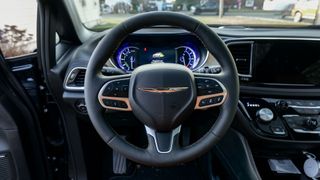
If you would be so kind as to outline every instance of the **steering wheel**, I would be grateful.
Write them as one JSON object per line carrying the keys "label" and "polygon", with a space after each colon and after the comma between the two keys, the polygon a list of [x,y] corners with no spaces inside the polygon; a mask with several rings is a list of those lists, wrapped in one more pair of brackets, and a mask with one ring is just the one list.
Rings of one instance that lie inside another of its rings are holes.
{"label": "steering wheel", "polygon": [[[193,160],[208,151],[224,136],[231,124],[235,114],[239,97],[239,82],[236,67],[230,52],[222,40],[206,25],[193,18],[182,14],[170,12],[151,12],[134,16],[118,25],[103,37],[95,49],[88,64],[85,77],[85,100],[90,119],[95,129],[102,138],[113,150],[117,151],[129,159],[142,164],[153,166],[169,166],[184,162]],[[110,58],[123,40],[131,33],[143,28],[158,25],[168,25],[182,28],[194,34],[199,38],[210,53],[214,54],[221,66],[222,72],[218,74],[206,74],[194,73],[184,65],[160,63],[144,65],[137,68],[130,74],[113,76],[104,76],[101,72],[106,60]],[[103,115],[106,108],[121,111],[132,111],[145,127],[148,141],[148,147],[144,149],[131,144],[117,134],[111,127]],[[183,147],[179,145],[179,136],[182,124],[195,109],[206,109],[217,105],[221,110],[215,122],[207,133],[193,144]]]}

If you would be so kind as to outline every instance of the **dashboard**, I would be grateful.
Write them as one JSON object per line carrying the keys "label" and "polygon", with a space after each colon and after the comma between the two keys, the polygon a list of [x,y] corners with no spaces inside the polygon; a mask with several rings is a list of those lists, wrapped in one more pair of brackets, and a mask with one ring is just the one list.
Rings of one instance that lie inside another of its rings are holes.
{"label": "dashboard", "polygon": [[[238,71],[240,82],[240,98],[238,106],[238,112],[235,118],[236,122],[232,125],[247,138],[257,161],[258,166],[264,167],[268,164],[264,156],[269,153],[271,158],[279,158],[274,156],[274,148],[288,150],[296,149],[299,153],[303,150],[319,147],[320,141],[320,56],[318,52],[320,48],[320,37],[302,37],[307,33],[303,30],[259,30],[250,29],[240,30],[221,29],[213,28],[224,41],[233,57]],[[197,37],[183,30],[175,28],[149,28],[133,34],[127,37],[106,63],[103,72],[109,75],[116,75],[130,73],[136,68],[145,64],[156,63],[176,63],[186,66],[196,73],[219,73],[224,72],[216,59],[214,52],[210,54]],[[83,92],[84,79],[87,65],[94,49],[103,35],[103,34],[85,43],[76,49],[73,53],[64,78],[64,90],[63,99],[74,108],[78,115],[87,116]],[[287,152],[283,152],[282,158],[287,158]],[[131,119],[131,114],[123,118],[124,119]],[[123,122],[117,117],[115,123]],[[297,37],[289,34],[297,32]],[[111,111],[109,115],[118,115]],[[210,112],[208,111],[200,111],[200,113]],[[305,158],[294,154],[300,158]]]}
{"label": "dashboard", "polygon": [[136,68],[142,65],[156,63],[174,63],[183,65],[187,67],[192,70],[196,70],[203,65],[208,57],[208,53],[201,43],[195,36],[191,35],[182,35],[178,36],[170,35],[149,35],[145,36],[137,35],[132,35],[125,39],[114,54],[111,59],[112,64],[123,71],[127,73],[131,72]]}

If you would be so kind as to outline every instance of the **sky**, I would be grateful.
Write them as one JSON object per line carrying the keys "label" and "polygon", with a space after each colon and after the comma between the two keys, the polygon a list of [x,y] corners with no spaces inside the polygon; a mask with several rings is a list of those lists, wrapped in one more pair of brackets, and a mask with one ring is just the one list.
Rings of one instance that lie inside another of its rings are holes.
{"label": "sky", "polygon": [[26,29],[28,33],[33,34],[37,33],[36,32],[36,20],[37,8],[37,4],[36,0],[0,0],[0,29],[1,29],[6,25],[17,25],[19,30],[20,29]]}

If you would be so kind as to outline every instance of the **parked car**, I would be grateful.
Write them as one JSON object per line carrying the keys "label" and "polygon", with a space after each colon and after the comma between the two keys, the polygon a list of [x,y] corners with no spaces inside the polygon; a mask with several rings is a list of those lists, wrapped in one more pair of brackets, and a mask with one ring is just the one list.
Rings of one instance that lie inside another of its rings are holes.
{"label": "parked car", "polygon": [[150,3],[147,3],[144,7],[144,11],[147,12],[153,11],[157,11],[158,9],[157,5],[154,3],[148,2]]}
{"label": "parked car", "polygon": [[294,18],[293,17],[294,22],[299,22],[303,20],[304,19],[315,19],[318,7],[319,0],[299,0],[294,6],[291,12],[291,14]]}
{"label": "parked car", "polygon": [[[210,12],[217,13],[219,12],[219,2],[217,0],[215,1],[209,1],[204,4],[195,6],[193,6],[190,8],[191,12],[195,15],[200,15],[198,14]],[[224,11],[225,13],[228,9],[226,5],[224,7]]]}
{"label": "parked car", "polygon": [[296,2],[297,4],[297,0],[265,0],[263,4],[263,10],[270,11],[285,11],[289,9],[289,7],[292,7]]}
{"label": "parked car", "polygon": [[162,10],[167,11],[172,11],[173,9],[173,3],[163,3]]}

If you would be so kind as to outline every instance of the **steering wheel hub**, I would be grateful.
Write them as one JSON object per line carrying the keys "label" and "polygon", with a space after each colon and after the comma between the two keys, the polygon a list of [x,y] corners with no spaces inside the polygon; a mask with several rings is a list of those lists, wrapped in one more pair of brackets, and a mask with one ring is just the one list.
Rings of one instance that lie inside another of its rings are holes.
{"label": "steering wheel hub", "polygon": [[129,92],[129,100],[134,114],[142,123],[149,127],[158,131],[169,131],[175,128],[181,124],[183,120],[187,118],[192,112],[195,106],[196,98],[196,90],[193,73],[188,68],[181,65],[173,64],[150,64],[138,68],[132,73]]}

